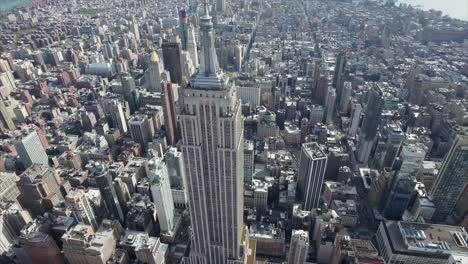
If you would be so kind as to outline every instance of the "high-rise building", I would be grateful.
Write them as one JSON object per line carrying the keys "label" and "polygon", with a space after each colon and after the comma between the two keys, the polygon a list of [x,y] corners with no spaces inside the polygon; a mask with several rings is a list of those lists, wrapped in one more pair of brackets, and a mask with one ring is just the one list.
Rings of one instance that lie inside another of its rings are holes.
{"label": "high-rise building", "polygon": [[151,192],[153,196],[153,202],[155,203],[159,221],[162,232],[171,234],[174,230],[174,204],[172,196],[168,172],[166,164],[163,160],[157,159],[153,157],[148,163],[148,177],[150,181],[151,188]]}
{"label": "high-rise building", "polygon": [[92,226],[93,230],[97,230],[98,226],[97,219],[91,206],[85,194],[85,191],[80,189],[70,190],[65,198],[66,203],[72,208],[73,215],[77,223],[83,223]]}
{"label": "high-rise building", "polygon": [[382,141],[383,147],[381,154],[376,150],[376,154],[374,156],[375,162],[375,166],[381,169],[385,167],[392,167],[396,157],[400,150],[403,141],[405,136],[399,124],[394,123],[389,123],[391,124],[386,125],[382,131],[381,136],[378,142]]}
{"label": "high-rise building", "polygon": [[87,263],[86,255],[85,251],[93,237],[94,233],[92,226],[83,224],[79,224],[75,226],[62,236],[63,250],[64,256],[69,263]]}
{"label": "high-rise building", "polygon": [[383,97],[382,99],[383,93],[381,89],[378,84],[374,84],[369,91],[368,100],[366,108],[366,113],[363,120],[359,136],[357,156],[357,160],[362,163],[367,163],[376,139],[377,132],[381,121],[381,116],[384,104]]}
{"label": "high-rise building", "polygon": [[115,128],[118,128],[122,134],[126,134],[128,130],[127,123],[124,113],[123,109],[122,104],[121,102],[115,99],[112,99],[108,101],[108,110],[113,124]]}
{"label": "high-rise building", "polygon": [[134,141],[138,143],[145,149],[151,140],[153,136],[150,123],[146,115],[134,115],[129,121],[129,128],[131,136]]}
{"label": "high-rise building", "polygon": [[254,160],[255,153],[254,150],[254,142],[252,141],[248,140],[244,142],[244,181],[251,184],[253,175],[255,169]]}
{"label": "high-rise building", "polygon": [[26,169],[33,164],[49,165],[48,157],[42,144],[39,136],[36,131],[32,131],[25,136],[15,141],[14,145],[22,163]]}
{"label": "high-rise building", "polygon": [[451,214],[457,202],[468,182],[468,135],[458,135],[455,140],[450,150],[445,158],[439,173],[434,183],[431,193],[432,200],[436,208],[436,210],[433,216],[432,220],[436,222],[442,222]]}
{"label": "high-rise building", "polygon": [[119,201],[112,181],[112,177],[109,172],[107,167],[103,164],[96,162],[91,166],[92,174],[91,176],[95,179],[96,184],[100,191],[105,204],[114,219],[119,220],[121,223],[124,222],[124,217],[123,213],[122,208]]}
{"label": "high-rise building", "polygon": [[195,36],[194,26],[191,24],[189,24],[187,28],[188,36],[187,42],[187,46],[186,48],[190,55],[192,65],[195,70],[197,68],[199,63],[197,46]]}
{"label": "high-rise building", "polygon": [[187,50],[188,40],[189,36],[188,35],[188,16],[186,7],[184,5],[180,7],[178,7],[179,21],[179,34],[181,42],[181,47],[183,50]]}
{"label": "high-rise building", "polygon": [[140,35],[138,21],[137,22],[134,16],[132,16],[130,24],[130,29],[134,36],[136,41],[139,42],[140,40]]}
{"label": "high-rise building", "polygon": [[418,171],[422,165],[423,160],[424,161],[426,154],[425,146],[421,143],[412,143],[403,145],[402,150],[400,155],[401,165],[399,170],[397,174],[398,177],[413,177],[415,178]]}
{"label": "high-rise building", "polygon": [[337,57],[336,60],[335,69],[332,83],[333,87],[337,88],[338,94],[338,95],[341,99],[342,95],[342,88],[341,90],[342,83],[342,79],[343,73],[345,69],[347,60],[346,59],[346,55],[344,52],[340,52]]}
{"label": "high-rise building", "polygon": [[243,104],[248,103],[250,107],[254,108],[258,106],[260,106],[260,102],[261,96],[259,87],[257,86],[251,85],[253,86],[247,86],[239,87],[238,92],[238,96],[242,101]]}
{"label": "high-rise building", "polygon": [[351,82],[345,82],[339,98],[339,110],[344,113],[347,113],[351,96],[352,89],[352,85]]}
{"label": "high-rise building", "polygon": [[105,264],[111,257],[116,247],[117,241],[114,228],[112,226],[102,225],[95,233],[92,227],[88,225],[78,224],[62,236],[63,248],[64,256],[70,264],[92,263],[101,264]]}
{"label": "high-rise building", "polygon": [[25,225],[29,223],[33,220],[29,212],[21,207],[21,206],[18,202],[8,201],[2,201],[0,204],[0,217],[3,222],[1,226],[16,238],[20,235],[21,231]]}
{"label": "high-rise building", "polygon": [[386,200],[386,203],[383,210],[383,214],[389,219],[396,220],[400,220],[410,201],[414,191],[416,183],[416,174],[422,164],[426,155],[426,152],[422,144],[410,144],[403,146],[400,157],[402,164],[400,169],[397,174],[392,180],[390,192]]}
{"label": "high-rise building", "polygon": [[[13,115],[7,109],[4,99],[1,99],[0,97],[0,131],[12,130],[16,128],[13,121]],[[0,87],[2,87],[1,85],[0,83]]]}
{"label": "high-rise building", "polygon": [[332,120],[334,115],[336,98],[336,91],[334,88],[330,87],[328,89],[326,103],[326,108],[325,106],[326,111],[325,120],[326,124],[329,124],[333,122],[333,120]]}
{"label": "high-rise building", "polygon": [[423,223],[396,221],[382,221],[377,232],[376,237],[377,244],[381,255],[386,263],[425,263],[429,264],[442,263],[461,263],[464,261],[454,261],[459,258],[465,259],[468,255],[467,240],[468,235],[463,227],[458,226],[440,225]]}
{"label": "high-rise building", "polygon": [[29,214],[26,210],[23,210],[19,204],[15,202],[0,202],[0,226],[2,227],[0,231],[0,253],[4,254],[9,251],[20,234],[21,229],[28,223],[33,220]]}
{"label": "high-rise building", "polygon": [[160,242],[160,239],[155,237],[149,237],[147,233],[143,232],[137,232],[133,230],[126,230],[126,231],[119,244],[119,248],[122,248],[141,263],[154,264],[165,264],[165,257],[167,254],[168,249],[168,245]]}
{"label": "high-rise building", "polygon": [[185,50],[182,50],[181,53],[181,57],[182,77],[182,85],[186,85],[190,77],[194,74],[196,69],[194,68],[193,67],[191,60],[191,58],[189,52]]}
{"label": "high-rise building", "polygon": [[302,145],[302,149],[300,157],[299,166],[297,190],[300,198],[303,202],[303,210],[309,211],[318,207],[327,165],[327,156],[317,143],[306,143]]}
{"label": "high-rise building", "polygon": [[242,65],[244,57],[244,49],[243,45],[239,44],[238,44],[234,46],[235,61],[236,69],[240,72],[242,69]]}
{"label": "high-rise building", "polygon": [[17,201],[18,197],[20,194],[20,192],[16,184],[17,177],[14,173],[0,172],[0,200],[9,201]]}
{"label": "high-rise building", "polygon": [[193,263],[239,263],[245,256],[241,249],[241,236],[243,229],[243,126],[239,102],[236,97],[236,89],[219,67],[214,45],[213,28],[212,20],[208,10],[208,3],[205,1],[200,19],[200,36],[202,49],[200,66],[197,74],[192,77],[188,86],[182,91],[184,104],[181,110],[180,119],[182,141],[181,145],[188,183],[189,206],[193,235],[192,246],[189,260]]}
{"label": "high-rise building", "polygon": [[171,147],[166,153],[164,157],[167,167],[171,188],[173,200],[176,207],[185,208],[188,202],[187,183],[183,158],[182,153],[177,150],[177,148]]}
{"label": "high-rise building", "polygon": [[226,9],[226,0],[216,0],[216,11],[220,13],[224,12]]}
{"label": "high-rise building", "polygon": [[158,51],[153,50],[150,57],[150,61],[149,66],[145,73],[145,87],[148,91],[153,92],[161,92],[161,75],[164,70],[162,63],[157,52]]}
{"label": "high-rise building", "polygon": [[353,138],[355,137],[358,130],[361,116],[362,112],[362,108],[361,104],[357,103],[358,102],[353,102],[351,105],[351,117],[350,126],[348,130],[348,136]]}
{"label": "high-rise building", "polygon": [[38,217],[33,221],[29,222],[21,231],[18,241],[18,247],[13,248],[15,255],[20,259],[20,263],[31,264],[39,263],[62,264],[64,263],[63,257],[61,251],[56,242],[50,234],[50,229],[51,223],[49,219],[44,217]]}
{"label": "high-rise building", "polygon": [[[151,198],[147,195],[142,195],[139,193],[133,194],[133,196],[131,201],[127,203],[127,207],[130,209],[126,215],[126,227],[131,230],[140,231],[144,232],[148,234],[154,234],[156,230],[155,227],[155,222],[160,212],[155,210],[154,204],[151,202]],[[148,195],[149,193],[149,187],[148,189]]]}
{"label": "high-rise building", "polygon": [[181,53],[181,45],[180,40],[177,36],[173,41],[167,41],[162,43],[163,56],[164,66],[167,71],[169,71],[171,81],[178,84],[182,84],[182,76]]}
{"label": "high-rise building", "polygon": [[64,201],[61,193],[57,175],[55,170],[52,170],[47,166],[37,164],[33,164],[20,175],[17,185],[21,194],[18,199],[21,205],[28,210],[35,216],[41,215],[50,210],[56,205]]}
{"label": "high-rise building", "polygon": [[291,240],[288,257],[287,262],[289,264],[305,264],[308,256],[309,244],[309,235],[308,231],[300,230],[293,230],[292,233]]}
{"label": "high-rise building", "polygon": [[177,119],[176,115],[175,96],[175,92],[176,88],[174,87],[172,83],[166,81],[162,83],[162,91],[164,95],[164,105],[163,103],[164,111],[164,117],[166,129],[166,134],[168,138],[168,143],[172,145],[176,144],[177,136]]}
{"label": "high-rise building", "polygon": [[122,90],[121,93],[124,97],[125,99],[128,103],[131,113],[135,112],[137,109],[137,98],[138,90],[136,90],[136,85],[135,80],[130,73],[123,73],[121,76],[121,86]]}

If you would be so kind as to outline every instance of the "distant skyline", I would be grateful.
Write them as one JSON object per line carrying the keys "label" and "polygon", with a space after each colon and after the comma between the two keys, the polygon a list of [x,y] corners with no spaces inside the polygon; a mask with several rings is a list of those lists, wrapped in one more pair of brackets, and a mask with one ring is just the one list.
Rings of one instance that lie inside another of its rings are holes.
{"label": "distant skyline", "polygon": [[[444,15],[448,15],[452,17],[468,21],[468,0],[444,0],[446,1],[438,0],[397,0],[397,3],[402,3],[409,4],[413,6],[419,6],[425,10],[433,9],[442,11]],[[2,11],[11,9],[22,5],[28,4],[33,0],[0,0],[0,10]]]}
{"label": "distant skyline", "polygon": [[420,6],[422,9],[427,10],[431,9],[438,10],[442,11],[444,15],[448,15],[451,17],[460,19],[468,21],[468,1],[466,0],[408,0],[397,0],[397,3],[402,3],[409,4],[413,6]]}
{"label": "distant skyline", "polygon": [[31,0],[0,0],[0,11],[4,11],[12,9],[16,7],[21,6],[28,4],[29,4],[33,1]]}

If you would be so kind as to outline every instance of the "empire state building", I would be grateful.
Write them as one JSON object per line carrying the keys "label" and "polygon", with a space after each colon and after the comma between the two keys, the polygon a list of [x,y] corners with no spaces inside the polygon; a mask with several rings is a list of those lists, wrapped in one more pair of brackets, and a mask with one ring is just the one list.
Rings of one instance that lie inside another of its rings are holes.
{"label": "empire state building", "polygon": [[190,256],[187,260],[189,263],[208,264],[243,263],[245,244],[245,232],[243,222],[243,127],[240,108],[240,103],[236,95],[236,89],[234,85],[220,68],[214,46],[213,25],[208,6],[205,0],[202,15],[200,19],[200,32],[201,48],[200,65],[197,73],[192,76],[188,85],[182,92],[182,107],[180,115],[180,122],[182,141],[181,146],[186,170],[189,199],[189,208],[193,235]]}

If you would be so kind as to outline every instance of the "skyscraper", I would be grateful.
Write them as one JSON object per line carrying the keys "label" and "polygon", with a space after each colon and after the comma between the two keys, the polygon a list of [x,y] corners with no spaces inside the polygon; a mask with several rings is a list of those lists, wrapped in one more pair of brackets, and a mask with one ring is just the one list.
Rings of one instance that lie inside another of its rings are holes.
{"label": "skyscraper", "polygon": [[387,198],[383,213],[388,219],[396,220],[400,220],[411,199],[416,183],[416,173],[421,166],[426,154],[423,144],[409,144],[404,146],[403,146],[400,157],[402,164],[400,169],[397,174],[393,179],[390,192]]}
{"label": "skyscraper", "polygon": [[336,91],[333,87],[329,87],[328,89],[326,103],[326,111],[325,120],[326,124],[329,124],[333,122],[333,117],[335,108],[336,96]]}
{"label": "skyscraper", "polygon": [[174,40],[168,41],[162,43],[163,56],[164,66],[166,70],[170,72],[170,78],[172,82],[180,84],[182,83],[182,76],[181,53],[181,45],[180,40],[177,36]]}
{"label": "skyscraper", "polygon": [[352,90],[352,86],[351,82],[345,82],[341,91],[341,93],[339,99],[339,110],[344,113],[347,113]]}
{"label": "skyscraper", "polygon": [[326,155],[317,143],[304,143],[302,147],[299,164],[298,181],[297,188],[299,197],[303,202],[303,206],[304,210],[309,211],[318,207],[323,183],[328,159]]}
{"label": "skyscraper", "polygon": [[112,214],[113,218],[119,220],[121,223],[124,222],[124,217],[121,206],[119,201],[114,187],[112,181],[112,177],[109,172],[107,167],[103,164],[96,162],[92,168],[92,175],[95,179],[97,185],[101,193],[103,199],[110,213]]}
{"label": "skyscraper", "polygon": [[146,115],[141,114],[137,114],[132,117],[129,121],[129,123],[130,133],[133,140],[138,143],[145,149],[151,140],[153,136],[151,128],[150,123]]}
{"label": "skyscraper", "polygon": [[18,247],[13,247],[15,254],[19,259],[21,263],[38,263],[59,264],[63,264],[64,262],[63,256],[59,247],[54,239],[47,231],[52,223],[47,218],[39,216],[22,228],[18,243]]}
{"label": "skyscraper", "polygon": [[114,126],[114,127],[120,129],[121,134],[126,134],[128,130],[127,123],[124,113],[123,109],[122,104],[121,102],[115,99],[111,99],[113,100],[108,101],[108,108],[111,119]]}
{"label": "skyscraper", "polygon": [[254,159],[255,154],[254,147],[254,141],[248,140],[244,142],[244,181],[248,183],[252,183],[252,179],[254,170],[255,170]]}
{"label": "skyscraper", "polygon": [[172,196],[167,167],[165,162],[161,159],[157,159],[153,157],[148,163],[148,178],[150,179],[151,191],[153,198],[153,202],[155,203],[158,214],[158,218],[162,232],[168,233],[172,233],[174,229],[174,204]]}
{"label": "skyscraper", "polygon": [[130,24],[130,29],[134,36],[136,41],[139,42],[140,40],[140,35],[138,21],[134,18],[136,17],[132,16]]}
{"label": "skyscraper", "polygon": [[164,111],[164,117],[166,130],[166,134],[168,139],[168,143],[172,145],[176,144],[177,136],[176,134],[177,130],[177,126],[175,104],[175,92],[176,88],[174,87],[172,83],[166,81],[162,83],[162,91],[164,95],[164,105],[163,103]]}
{"label": "skyscraper", "polygon": [[153,92],[161,92],[161,74],[164,70],[162,63],[157,52],[158,51],[153,50],[150,57],[150,61],[149,66],[145,73],[145,86],[148,91]]}
{"label": "skyscraper", "polygon": [[179,20],[179,34],[181,41],[181,47],[183,50],[187,50],[188,38],[188,17],[186,8],[184,5],[178,8]]}
{"label": "skyscraper", "polygon": [[306,262],[308,254],[309,244],[309,235],[308,231],[300,230],[293,230],[292,233],[291,240],[287,262],[289,264],[303,264]]}
{"label": "skyscraper", "polygon": [[185,174],[185,170],[182,153],[177,150],[177,148],[172,147],[166,152],[164,157],[167,167],[174,204],[177,207],[185,208],[188,202],[187,185],[187,178]]}
{"label": "skyscraper", "polygon": [[241,250],[241,235],[243,228],[243,127],[239,102],[236,97],[236,91],[235,87],[224,74],[219,66],[214,46],[213,25],[208,9],[208,3],[204,0],[203,13],[200,18],[200,36],[202,49],[200,66],[197,73],[191,79],[187,87],[182,91],[183,101],[180,118],[182,141],[181,145],[188,183],[189,206],[193,236],[191,252],[189,259],[190,263],[241,263],[245,255]]}
{"label": "skyscraper", "polygon": [[226,0],[216,0],[216,11],[220,13],[224,12],[226,9]]}
{"label": "skyscraper", "polygon": [[93,230],[97,230],[98,224],[96,217],[92,208],[85,194],[84,190],[77,189],[69,191],[65,199],[67,205],[71,206],[74,218],[75,218],[76,222],[80,223],[84,223],[93,227]]}
{"label": "skyscraper", "polygon": [[197,47],[195,36],[194,26],[191,24],[189,24],[187,28],[188,36],[187,42],[187,46],[186,48],[190,55],[191,60],[193,68],[195,69],[198,67],[199,61]]}
{"label": "skyscraper", "polygon": [[190,58],[191,63],[189,68],[194,69],[198,68],[198,61],[197,44],[195,40],[195,34],[194,30],[193,25],[189,23],[188,19],[187,8],[184,4],[179,9],[179,30],[180,42],[182,50],[187,51]]}
{"label": "skyscraper", "polygon": [[122,94],[128,103],[131,113],[132,113],[137,110],[137,99],[139,91],[136,89],[136,85],[135,80],[130,73],[124,73],[121,75],[122,93]]}
{"label": "skyscraper", "polygon": [[345,69],[346,64],[347,60],[346,59],[346,55],[344,52],[340,52],[337,57],[336,60],[335,69],[332,83],[333,87],[337,88],[339,98],[340,97],[341,99],[342,93],[342,76]]}
{"label": "skyscraper", "polygon": [[348,136],[354,138],[356,135],[359,125],[361,115],[362,111],[362,105],[356,102],[353,102],[351,105],[351,121],[350,126],[348,130]]}
{"label": "skyscraper", "polygon": [[48,157],[42,144],[39,136],[36,131],[32,131],[22,138],[15,141],[14,145],[22,163],[26,169],[33,164],[48,165]]}
{"label": "skyscraper", "polygon": [[58,181],[58,177],[55,170],[51,169],[47,166],[37,164],[33,164],[21,174],[17,182],[18,188],[21,194],[18,198],[18,200],[22,206],[30,211],[33,216],[42,215],[63,201],[63,197],[60,191],[60,184]]}
{"label": "skyscraper", "polygon": [[373,84],[372,88],[369,90],[368,101],[366,108],[366,112],[361,128],[359,136],[357,158],[359,162],[363,163],[367,163],[373,147],[381,120],[381,116],[383,108],[384,102],[382,97],[383,93],[381,89],[377,84]]}
{"label": "skyscraper", "polygon": [[[13,120],[13,117],[7,109],[6,105],[3,98],[2,100],[0,97],[0,131],[12,130],[16,128],[15,127]],[[1,84],[0,86],[1,88]]]}
{"label": "skyscraper", "polygon": [[378,156],[377,150],[374,156],[375,162],[375,166],[381,169],[385,167],[392,167],[395,159],[399,152],[403,141],[405,137],[405,135],[402,130],[399,124],[395,123],[391,123],[386,125],[383,129],[380,137],[378,142],[382,141],[383,148],[382,152]]}
{"label": "skyscraper", "polygon": [[436,209],[432,219],[435,222],[441,222],[445,220],[445,218],[451,214],[468,181],[468,135],[464,134],[465,135],[458,135],[455,140],[450,150],[446,156],[443,163],[439,174],[436,179],[431,192],[431,197]]}
{"label": "skyscraper", "polygon": [[0,172],[0,200],[11,201],[17,201],[18,197],[20,194],[20,192],[17,186],[16,182],[17,178],[16,174],[12,173],[4,172]]}

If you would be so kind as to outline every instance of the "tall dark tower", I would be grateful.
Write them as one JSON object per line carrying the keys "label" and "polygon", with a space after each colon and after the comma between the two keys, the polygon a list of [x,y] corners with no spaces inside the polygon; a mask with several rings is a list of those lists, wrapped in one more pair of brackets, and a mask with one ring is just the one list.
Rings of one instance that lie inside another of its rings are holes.
{"label": "tall dark tower", "polygon": [[346,63],[346,56],[344,52],[340,52],[337,57],[336,62],[333,79],[332,84],[332,86],[336,88],[337,92],[338,98],[340,98],[342,93],[342,82],[343,84],[342,77],[345,69]]}
{"label": "tall dark tower", "polygon": [[432,221],[437,222],[443,222],[452,212],[463,191],[468,183],[468,134],[463,135],[458,135],[453,144],[449,152],[446,156],[439,174],[436,179],[431,192],[432,200],[436,208]]}
{"label": "tall dark tower", "polygon": [[171,80],[172,82],[180,84],[182,83],[182,76],[181,53],[181,44],[179,38],[175,38],[174,40],[168,41],[162,43],[163,59],[165,70],[169,71]]}
{"label": "tall dark tower", "polygon": [[112,177],[109,173],[108,168],[103,164],[99,163],[95,163],[92,172],[95,178],[96,184],[100,191],[105,204],[109,211],[112,215],[114,219],[118,220],[122,223],[124,223],[124,217],[123,212],[121,207],[113,184]]}
{"label": "tall dark tower", "polygon": [[357,158],[359,162],[363,163],[367,163],[372,149],[375,142],[377,133],[381,120],[381,116],[383,109],[384,102],[383,97],[383,93],[381,89],[375,82],[372,87],[369,91],[368,101],[366,109],[366,113],[362,124],[359,136],[358,145],[358,152]]}
{"label": "tall dark tower", "polygon": [[182,6],[178,8],[179,18],[179,30],[181,42],[181,47],[183,50],[187,50],[187,44],[189,36],[188,35],[188,22],[187,11],[185,6]]}

